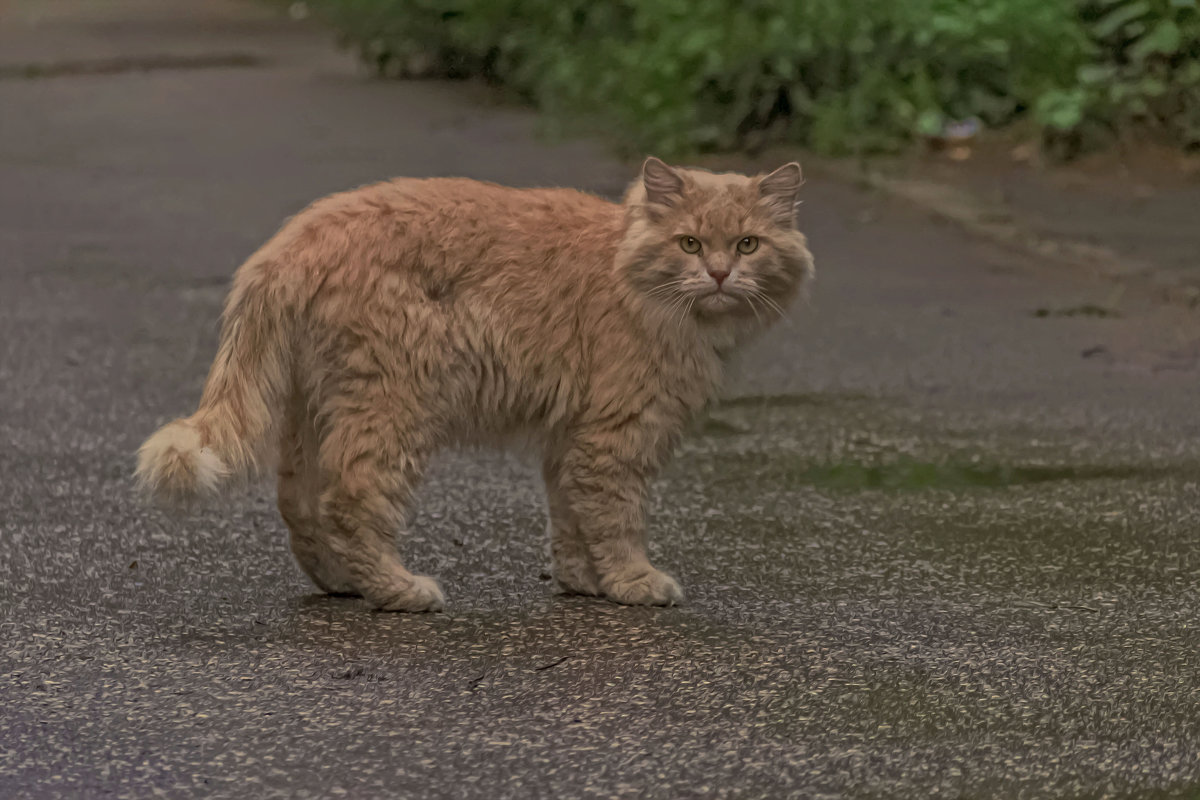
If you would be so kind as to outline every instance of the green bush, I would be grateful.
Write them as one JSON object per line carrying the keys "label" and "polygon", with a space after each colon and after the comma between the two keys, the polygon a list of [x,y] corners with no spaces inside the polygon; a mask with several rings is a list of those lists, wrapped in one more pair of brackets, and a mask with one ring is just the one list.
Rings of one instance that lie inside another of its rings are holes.
{"label": "green bush", "polygon": [[1075,80],[1069,87],[1040,96],[1036,115],[1051,133],[1057,132],[1072,138],[1106,136],[1133,128],[1150,127],[1162,130],[1170,139],[1186,147],[1200,147],[1200,11],[1197,0],[1087,0],[1079,6],[1081,23],[1091,38],[1090,58],[1076,70]]}
{"label": "green bush", "polygon": [[782,138],[832,153],[890,150],[941,127],[944,120],[975,116],[988,126],[1002,125],[1028,111],[1054,135],[1072,136],[1092,125],[1116,127],[1133,120],[1155,120],[1186,142],[1195,141],[1198,75],[1196,0],[863,0],[313,0],[317,10],[336,25],[368,61],[384,74],[480,75],[514,89],[558,119],[595,119],[639,149],[670,153],[747,147]]}

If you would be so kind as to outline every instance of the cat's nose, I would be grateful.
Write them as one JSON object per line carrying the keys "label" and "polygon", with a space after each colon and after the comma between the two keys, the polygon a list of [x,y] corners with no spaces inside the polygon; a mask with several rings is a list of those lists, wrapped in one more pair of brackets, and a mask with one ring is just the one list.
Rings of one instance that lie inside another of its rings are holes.
{"label": "cat's nose", "polygon": [[708,273],[716,282],[720,288],[724,281],[730,274],[730,270],[726,269],[709,269]]}

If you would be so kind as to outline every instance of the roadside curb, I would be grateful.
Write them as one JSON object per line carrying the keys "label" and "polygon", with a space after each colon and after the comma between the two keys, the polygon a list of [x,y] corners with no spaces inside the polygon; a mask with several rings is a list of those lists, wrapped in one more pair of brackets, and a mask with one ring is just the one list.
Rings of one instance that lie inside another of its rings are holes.
{"label": "roadside curb", "polygon": [[1106,279],[1142,289],[1171,304],[1200,311],[1200,276],[1183,276],[1145,261],[1124,255],[1110,248],[1065,237],[1057,237],[1039,233],[1022,226],[1003,208],[983,201],[974,194],[939,182],[892,178],[869,166],[810,158],[806,159],[806,170],[861,185],[919,208],[935,218],[954,224],[975,237],[1063,266],[1083,270]]}

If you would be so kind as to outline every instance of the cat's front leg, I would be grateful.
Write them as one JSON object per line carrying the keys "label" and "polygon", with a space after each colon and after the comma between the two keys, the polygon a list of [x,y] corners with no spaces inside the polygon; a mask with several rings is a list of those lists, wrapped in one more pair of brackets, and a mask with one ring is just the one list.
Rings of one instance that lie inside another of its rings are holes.
{"label": "cat's front leg", "polygon": [[561,484],[562,473],[559,465],[548,458],[543,470],[547,498],[548,520],[548,532],[554,579],[560,589],[568,593],[592,596],[604,595],[588,549]]}
{"label": "cat's front leg", "polygon": [[559,485],[581,539],[586,546],[602,594],[617,603],[639,605],[672,605],[682,599],[682,591],[674,579],[650,564],[646,551],[645,512],[647,477],[644,471],[623,461],[613,453],[598,451],[592,447],[577,448],[565,459]]}

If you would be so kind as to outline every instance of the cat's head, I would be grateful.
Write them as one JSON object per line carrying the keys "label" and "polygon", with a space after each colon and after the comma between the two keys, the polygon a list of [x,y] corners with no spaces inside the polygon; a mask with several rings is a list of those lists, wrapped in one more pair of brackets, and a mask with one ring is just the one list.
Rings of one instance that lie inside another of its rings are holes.
{"label": "cat's head", "polygon": [[766,175],[754,176],[672,167],[652,156],[644,162],[641,178],[631,186],[625,197],[628,220],[617,263],[638,293],[674,315],[693,315],[699,319],[744,318],[764,322],[779,317],[813,271],[812,258],[797,225],[797,203],[802,180],[800,165],[791,162]]}

